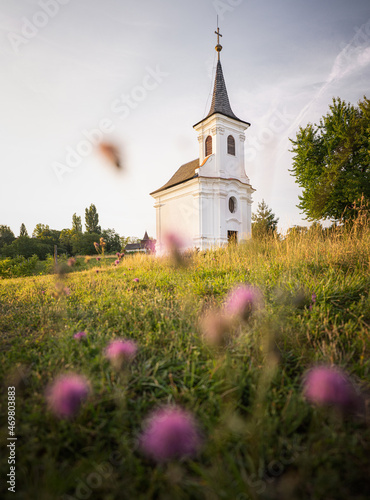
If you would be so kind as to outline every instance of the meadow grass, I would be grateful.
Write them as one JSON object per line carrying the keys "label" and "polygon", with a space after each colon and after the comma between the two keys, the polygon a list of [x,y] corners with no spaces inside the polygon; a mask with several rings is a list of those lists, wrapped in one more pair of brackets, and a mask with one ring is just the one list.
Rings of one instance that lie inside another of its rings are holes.
{"label": "meadow grass", "polygon": [[[207,252],[188,254],[179,268],[169,259],[143,255],[125,257],[117,267],[98,263],[101,268],[65,274],[2,280],[0,291],[1,375],[4,390],[1,400],[1,498],[32,499],[239,499],[366,499],[370,490],[368,397],[369,392],[370,256],[370,228],[355,226],[349,229],[340,229],[325,237],[317,231],[280,240],[269,238]],[[193,412],[202,428],[203,446],[197,457],[157,465],[142,454],[137,442],[145,418],[154,408],[171,402]],[[309,367],[322,363],[339,366],[350,375],[363,395],[363,407],[355,414],[343,415],[330,408],[311,407],[302,395],[302,378]],[[210,309],[221,305],[228,292],[240,282],[261,288],[265,305],[245,323],[236,325],[226,346],[212,347],[203,342],[199,320]],[[57,419],[46,406],[45,388],[58,374],[68,372],[84,374],[91,382],[93,393],[73,420]],[[6,386],[16,386],[16,493],[8,493],[5,481],[9,469],[6,442],[8,436]],[[135,339],[140,349],[133,363],[124,372],[115,372],[103,355],[109,341],[116,338]],[[71,294],[55,296],[56,282],[69,289]],[[73,333],[86,331],[86,341],[74,341]]]}

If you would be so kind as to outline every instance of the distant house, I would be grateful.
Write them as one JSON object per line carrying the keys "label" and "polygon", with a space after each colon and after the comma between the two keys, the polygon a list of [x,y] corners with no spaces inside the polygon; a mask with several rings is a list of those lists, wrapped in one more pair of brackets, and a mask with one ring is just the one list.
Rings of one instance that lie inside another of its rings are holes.
{"label": "distant house", "polygon": [[127,253],[134,253],[138,252],[147,253],[151,253],[154,251],[155,247],[156,240],[151,240],[148,235],[146,230],[143,238],[140,242],[136,243],[127,244],[124,250],[126,254]]}

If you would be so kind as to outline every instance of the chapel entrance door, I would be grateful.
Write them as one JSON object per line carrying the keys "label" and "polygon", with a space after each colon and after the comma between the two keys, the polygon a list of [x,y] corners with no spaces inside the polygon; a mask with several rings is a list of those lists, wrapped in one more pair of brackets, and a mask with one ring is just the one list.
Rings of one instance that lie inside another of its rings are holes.
{"label": "chapel entrance door", "polygon": [[239,232],[235,231],[228,230],[228,242],[231,243],[237,243],[238,239],[238,233]]}

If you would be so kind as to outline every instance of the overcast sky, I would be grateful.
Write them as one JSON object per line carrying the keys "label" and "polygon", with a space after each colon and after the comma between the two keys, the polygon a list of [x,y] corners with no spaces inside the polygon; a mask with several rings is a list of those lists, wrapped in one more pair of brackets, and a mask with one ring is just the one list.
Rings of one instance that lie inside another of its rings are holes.
{"label": "overcast sky", "polygon": [[[285,229],[294,224],[305,224],[297,208],[299,189],[287,170],[292,167],[289,138],[294,138],[299,125],[316,122],[327,112],[333,96],[355,103],[365,95],[369,97],[370,67],[370,0],[88,0],[87,0],[0,0],[1,53],[0,104],[1,177],[0,224],[7,224],[18,236],[21,223],[25,223],[30,235],[37,223],[47,224],[54,229],[70,228],[73,213],[84,217],[84,210],[92,203],[96,204],[102,228],[113,228],[122,236],[143,236],[145,230],[155,238],[155,211],[150,193],[164,184],[180,165],[199,157],[197,135],[192,126],[204,117],[209,109],[216,59],[216,17],[218,13],[222,47],[221,60],[231,106],[236,116],[252,124],[245,135],[246,171],[255,189],[253,211],[263,198],[280,219],[279,229]],[[123,172],[118,173],[92,144],[100,137],[117,145],[122,155]]]}

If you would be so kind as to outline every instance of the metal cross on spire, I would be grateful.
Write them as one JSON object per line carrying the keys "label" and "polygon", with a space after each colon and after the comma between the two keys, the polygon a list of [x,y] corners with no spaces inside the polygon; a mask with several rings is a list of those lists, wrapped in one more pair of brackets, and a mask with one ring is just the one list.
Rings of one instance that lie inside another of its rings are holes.
{"label": "metal cross on spire", "polygon": [[218,53],[218,61],[220,58],[220,53],[222,49],[222,45],[221,47],[219,37],[221,36],[222,38],[222,34],[220,34],[218,24],[218,15],[217,17],[217,31],[215,31],[215,34],[217,34],[217,44],[215,48]]}
{"label": "metal cross on spire", "polygon": [[219,39],[220,35],[222,38],[222,34],[219,33],[219,28],[218,26],[217,31],[215,31],[215,34],[217,34],[217,44],[219,44]]}

